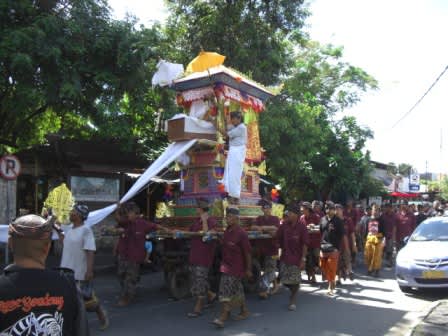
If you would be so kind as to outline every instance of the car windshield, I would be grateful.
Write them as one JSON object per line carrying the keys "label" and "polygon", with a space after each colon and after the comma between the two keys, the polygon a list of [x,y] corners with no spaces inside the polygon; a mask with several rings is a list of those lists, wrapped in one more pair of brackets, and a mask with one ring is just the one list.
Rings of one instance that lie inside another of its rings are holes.
{"label": "car windshield", "polygon": [[431,222],[425,222],[419,225],[415,230],[410,238],[410,241],[448,241],[448,222],[440,221],[433,221]]}

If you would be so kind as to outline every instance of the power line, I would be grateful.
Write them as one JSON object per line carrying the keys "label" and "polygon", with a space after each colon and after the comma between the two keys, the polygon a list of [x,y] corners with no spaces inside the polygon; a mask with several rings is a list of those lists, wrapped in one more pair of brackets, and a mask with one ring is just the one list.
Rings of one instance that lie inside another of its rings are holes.
{"label": "power line", "polygon": [[404,114],[392,127],[393,128],[409,115],[417,106],[425,97],[432,89],[444,74],[448,69],[448,65],[447,65],[442,72],[436,79],[428,89],[418,101],[411,107],[409,111]]}

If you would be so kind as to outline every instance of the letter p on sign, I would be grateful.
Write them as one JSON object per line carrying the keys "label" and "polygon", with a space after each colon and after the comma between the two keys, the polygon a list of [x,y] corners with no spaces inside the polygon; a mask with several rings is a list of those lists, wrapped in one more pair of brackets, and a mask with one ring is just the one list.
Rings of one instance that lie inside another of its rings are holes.
{"label": "letter p on sign", "polygon": [[0,174],[3,178],[8,180],[12,180],[16,179],[19,175],[21,170],[21,166],[20,162],[16,156],[12,155],[4,155],[0,160]]}

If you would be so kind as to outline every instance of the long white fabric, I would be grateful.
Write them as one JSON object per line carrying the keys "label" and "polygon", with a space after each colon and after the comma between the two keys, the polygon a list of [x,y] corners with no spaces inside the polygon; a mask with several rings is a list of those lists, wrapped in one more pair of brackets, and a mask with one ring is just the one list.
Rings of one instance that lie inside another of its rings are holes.
{"label": "long white fabric", "polygon": [[227,157],[222,182],[226,190],[230,196],[236,198],[240,198],[241,188],[241,181],[244,164],[246,153],[246,146],[244,145],[242,146],[230,146]]}
{"label": "long white fabric", "polygon": [[211,122],[196,118],[197,117],[188,116],[184,114],[176,114],[175,116],[170,119],[170,120],[179,119],[184,119],[184,131],[187,132],[205,134],[215,134],[216,130],[214,126]]}
{"label": "long white fabric", "polygon": [[[160,157],[144,172],[129,190],[121,199],[119,203],[123,203],[129,200],[145,188],[152,178],[169,165],[178,157],[189,149],[198,141],[194,139],[192,140],[171,143]],[[98,223],[115,211],[117,205],[115,203],[104,208],[90,212],[85,224],[90,227]],[[8,236],[8,225],[0,225],[0,242],[7,242]],[[57,238],[57,236],[53,234],[53,238]]]}

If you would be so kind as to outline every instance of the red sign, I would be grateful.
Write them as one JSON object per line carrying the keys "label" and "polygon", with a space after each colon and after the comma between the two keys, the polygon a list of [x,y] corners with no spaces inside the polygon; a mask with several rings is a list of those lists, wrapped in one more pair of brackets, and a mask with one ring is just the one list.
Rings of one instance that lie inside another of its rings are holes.
{"label": "red sign", "polygon": [[15,180],[19,175],[21,171],[21,164],[17,157],[13,155],[4,155],[0,160],[0,174],[4,179],[11,180]]}

